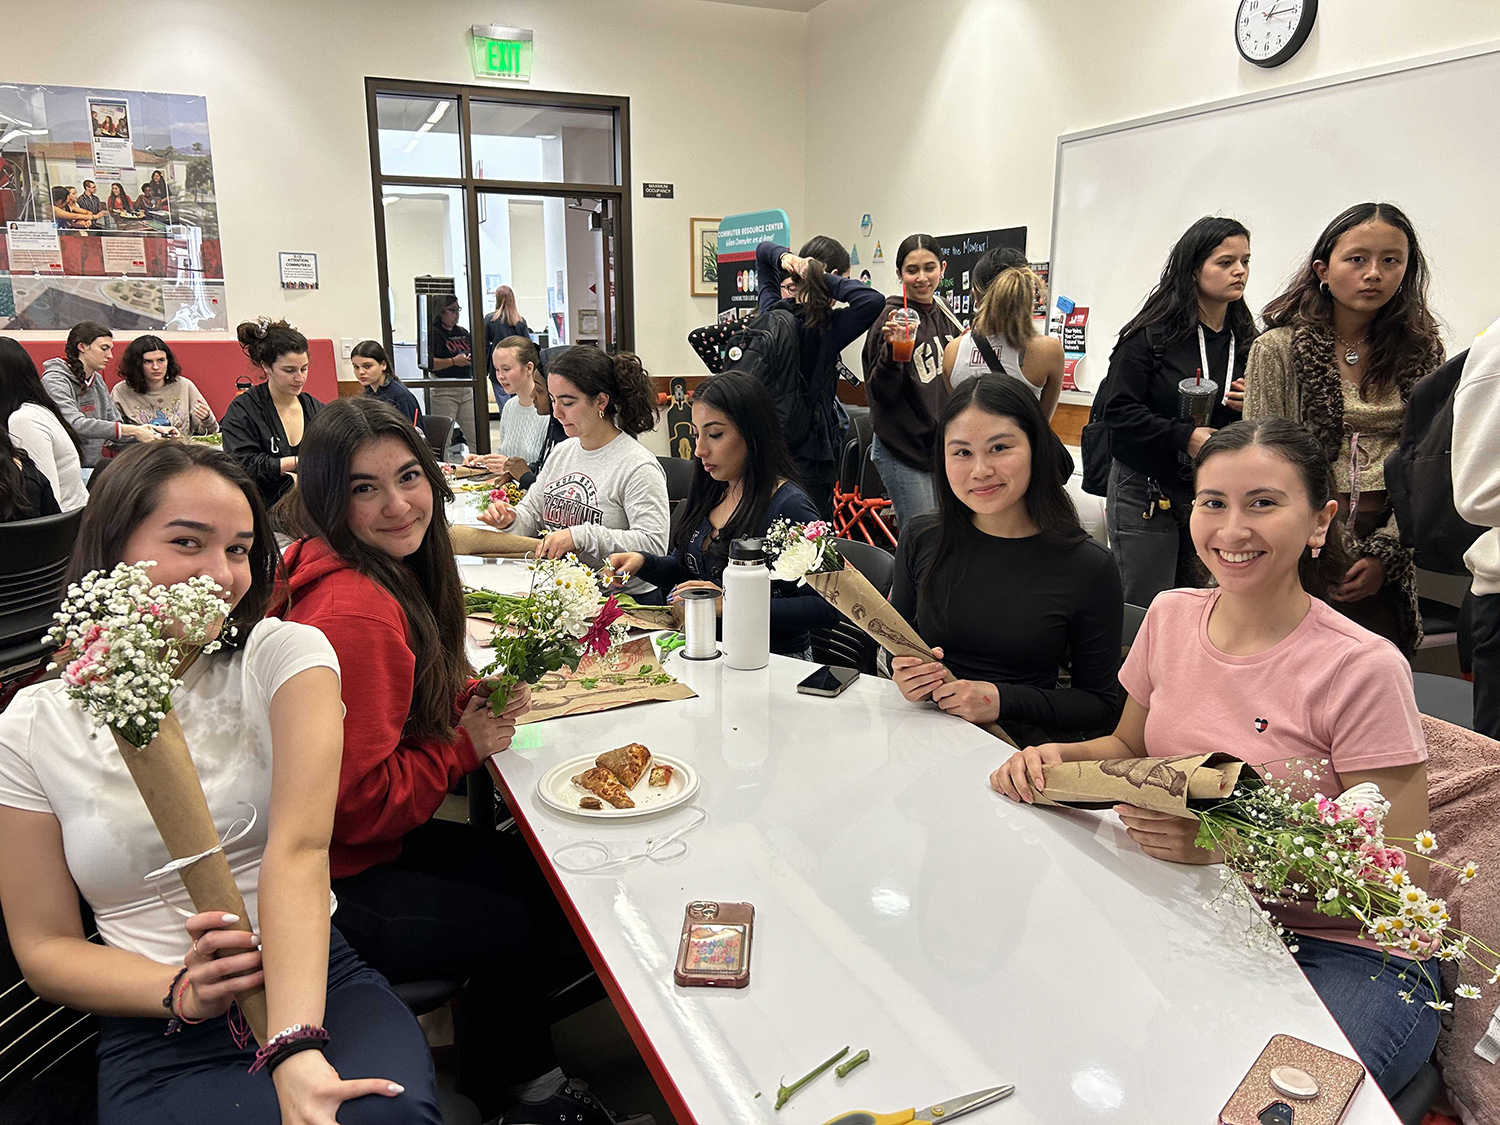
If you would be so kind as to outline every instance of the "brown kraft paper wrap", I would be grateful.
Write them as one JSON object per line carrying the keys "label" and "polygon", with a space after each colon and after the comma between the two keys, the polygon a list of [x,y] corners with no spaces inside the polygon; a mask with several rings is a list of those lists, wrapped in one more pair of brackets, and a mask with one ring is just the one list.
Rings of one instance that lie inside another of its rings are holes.
{"label": "brown kraft paper wrap", "polygon": [[450,541],[455,554],[483,557],[510,558],[521,558],[534,555],[540,544],[540,540],[500,531],[463,525],[456,525],[449,528]]}
{"label": "brown kraft paper wrap", "polygon": [[1145,757],[1057,763],[1043,766],[1044,792],[1031,791],[1036,803],[1084,808],[1105,808],[1125,804],[1194,820],[1197,814],[1188,807],[1189,800],[1228,798],[1239,781],[1245,763],[1227,754],[1214,753],[1164,758]]}
{"label": "brown kraft paper wrap", "polygon": [[[172,859],[180,859],[218,848],[220,840],[176,713],[168,710],[156,736],[145,748],[136,748],[112,731],[118,748]],[[238,915],[240,920],[230,928],[251,933],[249,914],[223,851],[216,850],[177,872],[187,889],[197,912],[226,912]],[[238,993],[238,1002],[259,1044],[267,1041],[267,1012],[264,988]]]}
{"label": "brown kraft paper wrap", "polygon": [[[564,669],[547,674],[533,686],[530,709],[517,720],[519,726],[565,716],[598,712],[648,702],[693,699],[697,694],[687,685],[675,680],[660,685],[648,682],[663,672],[650,636],[629,641],[612,649],[606,655],[585,654],[576,673]],[[611,678],[624,679],[624,683],[611,682]]]}
{"label": "brown kraft paper wrap", "polygon": [[[938,659],[916,631],[880,594],[862,573],[846,561],[844,568],[838,571],[813,573],[806,576],[806,583],[893,656],[912,657],[928,660]],[[983,724],[982,729],[1013,747],[1017,745],[999,723]],[[954,679],[950,671],[945,678],[946,683]]]}

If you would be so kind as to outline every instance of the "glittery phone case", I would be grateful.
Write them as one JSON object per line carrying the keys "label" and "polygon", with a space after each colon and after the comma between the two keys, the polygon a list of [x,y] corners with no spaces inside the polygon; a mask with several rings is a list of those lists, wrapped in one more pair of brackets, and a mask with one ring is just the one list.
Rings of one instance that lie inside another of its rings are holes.
{"label": "glittery phone case", "polygon": [[[1278,1103],[1290,1108],[1290,1118],[1279,1118],[1291,1125],[1339,1125],[1365,1077],[1364,1067],[1356,1061],[1287,1035],[1279,1034],[1272,1038],[1219,1114],[1220,1125],[1261,1125],[1261,1114]],[[1271,1069],[1282,1066],[1296,1067],[1314,1076],[1320,1088],[1318,1095],[1310,1100],[1297,1100],[1276,1089],[1270,1078]]]}
{"label": "glittery phone case", "polygon": [[705,900],[696,900],[687,904],[673,977],[678,985],[741,988],[748,983],[755,908],[749,903],[723,903]]}

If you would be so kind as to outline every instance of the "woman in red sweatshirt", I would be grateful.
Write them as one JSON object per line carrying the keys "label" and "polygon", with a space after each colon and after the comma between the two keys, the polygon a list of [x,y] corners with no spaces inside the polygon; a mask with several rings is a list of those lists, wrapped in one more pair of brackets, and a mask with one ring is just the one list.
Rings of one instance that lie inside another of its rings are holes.
{"label": "woman in red sweatshirt", "polygon": [[451,494],[427,442],[397,410],[371,396],[338,399],[310,422],[299,456],[299,487],[283,507],[297,538],[283,554],[287,583],[281,617],[320,628],[338,653],[343,667],[344,750],[330,856],[332,887],[339,901],[335,922],[364,960],[394,983],[448,978],[468,981],[456,1019],[460,1090],[478,1103],[486,1120],[505,1110],[507,1123],[570,1120],[605,1125],[613,1120],[582,1085],[570,1083],[557,1067],[548,1030],[544,983],[560,949],[573,941],[548,888],[519,837],[432,818],[454,784],[510,745],[516,718],[530,703],[524,686],[498,719],[489,712],[484,684],[475,684],[466,655],[462,589],[443,510]]}

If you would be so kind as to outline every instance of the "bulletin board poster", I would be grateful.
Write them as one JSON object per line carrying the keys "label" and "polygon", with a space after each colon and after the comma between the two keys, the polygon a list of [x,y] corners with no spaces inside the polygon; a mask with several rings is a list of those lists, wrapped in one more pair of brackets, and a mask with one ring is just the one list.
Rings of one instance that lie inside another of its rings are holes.
{"label": "bulletin board poster", "polygon": [[1006,247],[1025,253],[1027,227],[1021,226],[984,231],[938,236],[939,256],[946,264],[945,275],[938,289],[938,295],[967,327],[973,315],[974,294],[972,287],[972,272],[979,259],[990,250]]}
{"label": "bulletin board poster", "polygon": [[89,319],[119,330],[224,331],[229,329],[206,99],[192,95],[0,82],[0,255],[0,331],[58,330]]}
{"label": "bulletin board poster", "polygon": [[757,305],[759,285],[755,263],[756,248],[763,241],[769,240],[781,245],[789,245],[790,229],[788,216],[782,208],[728,216],[721,221],[717,235],[718,305],[721,321],[726,314],[743,315],[753,313]]}

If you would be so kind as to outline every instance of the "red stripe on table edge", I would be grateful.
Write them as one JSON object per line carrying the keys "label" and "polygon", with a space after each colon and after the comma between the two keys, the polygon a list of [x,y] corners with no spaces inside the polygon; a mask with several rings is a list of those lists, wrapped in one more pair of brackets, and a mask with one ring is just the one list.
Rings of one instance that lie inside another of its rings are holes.
{"label": "red stripe on table edge", "polygon": [[697,1120],[687,1106],[683,1097],[618,983],[614,978],[565,888],[560,881],[549,859],[526,819],[520,813],[520,805],[492,759],[486,759],[486,764],[492,778],[505,797],[506,803],[563,911],[591,962],[669,1108],[680,1125],[697,1125]]}

